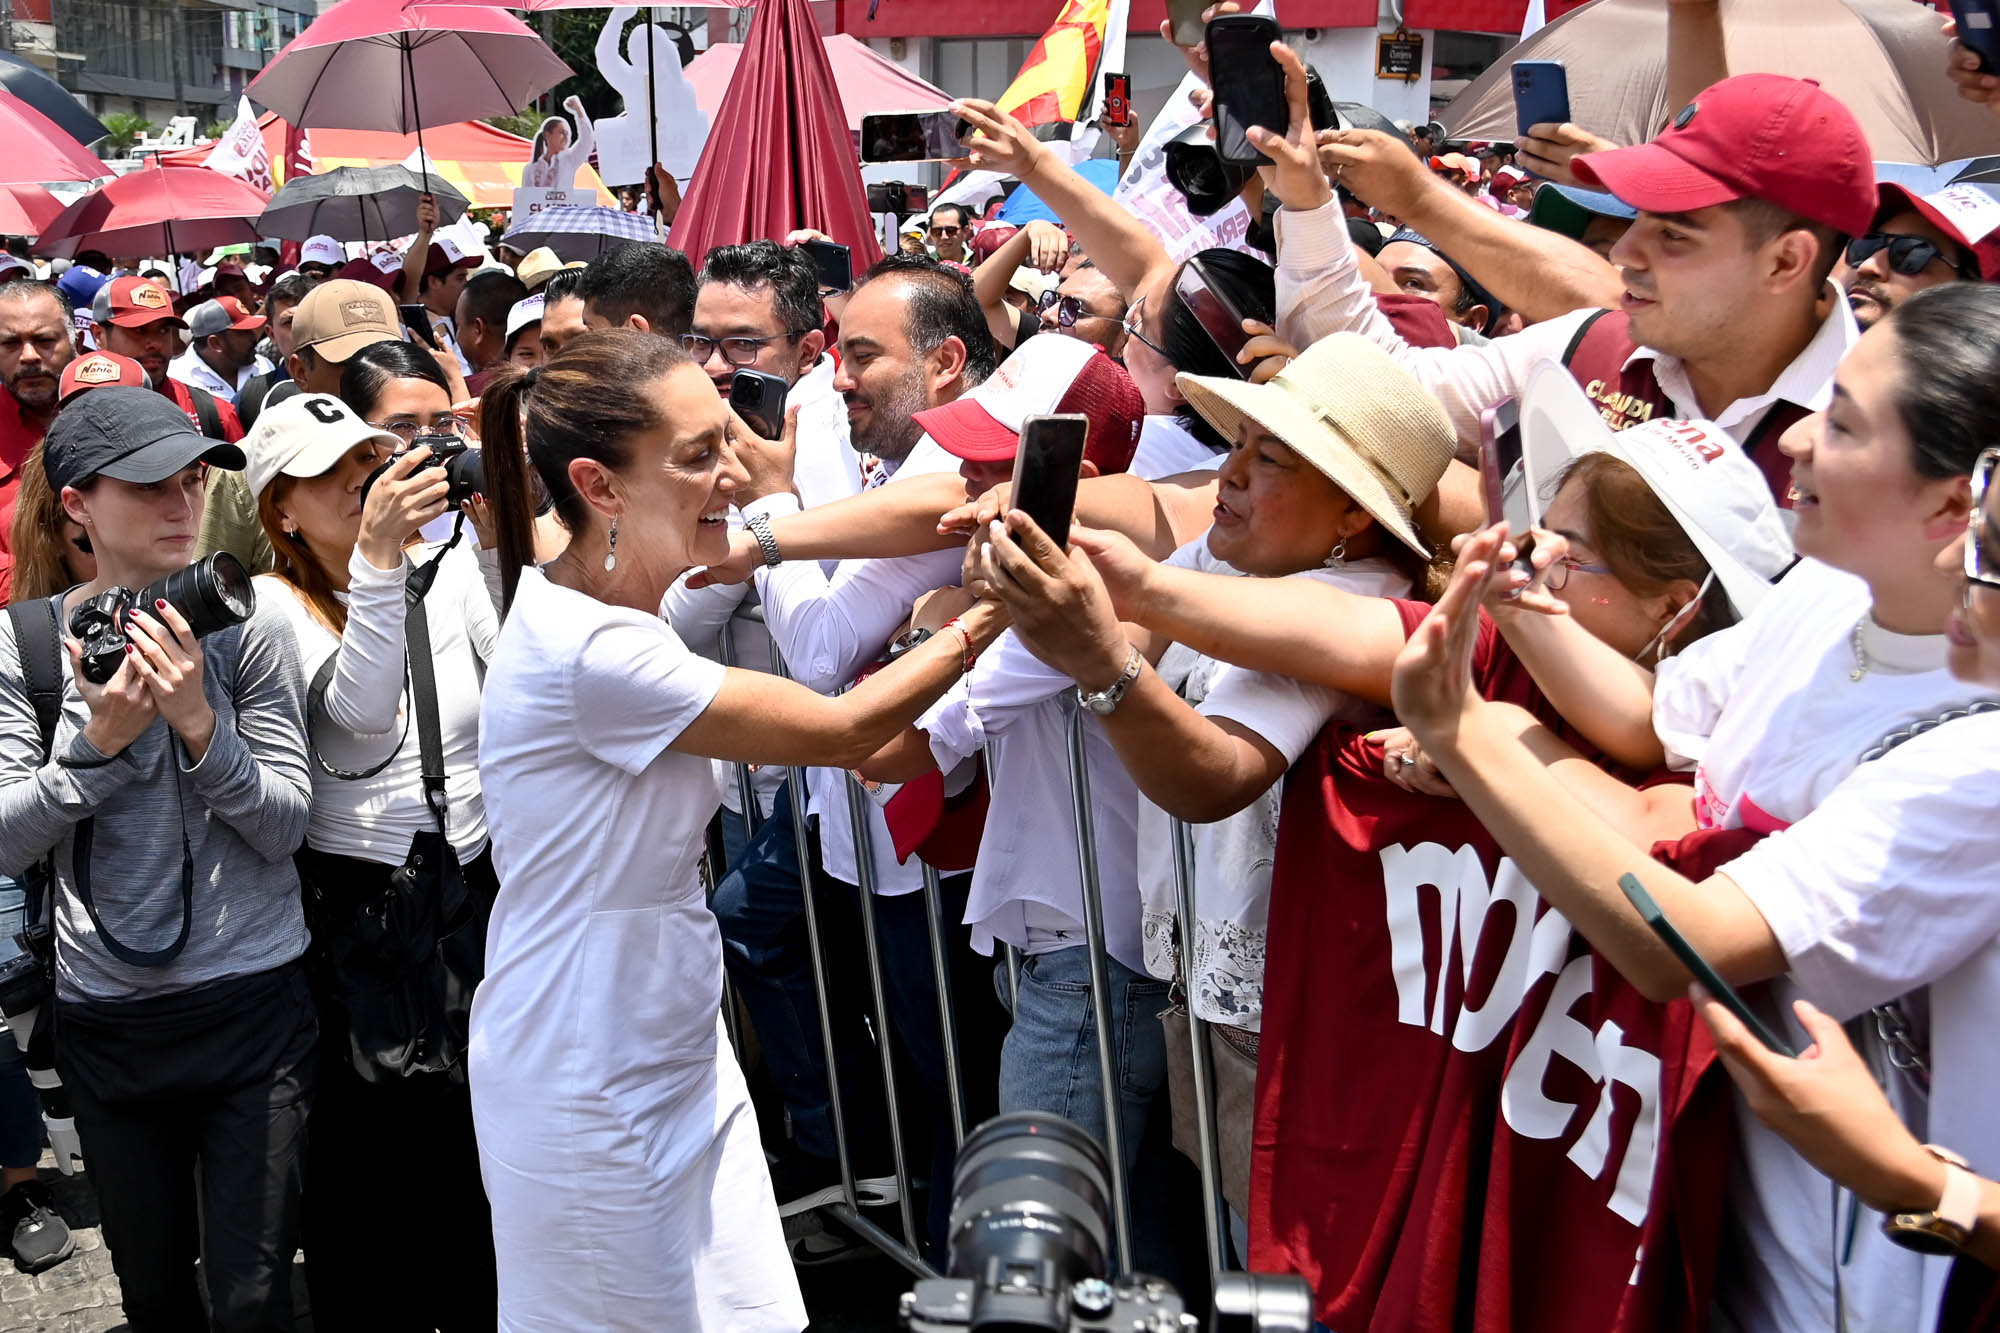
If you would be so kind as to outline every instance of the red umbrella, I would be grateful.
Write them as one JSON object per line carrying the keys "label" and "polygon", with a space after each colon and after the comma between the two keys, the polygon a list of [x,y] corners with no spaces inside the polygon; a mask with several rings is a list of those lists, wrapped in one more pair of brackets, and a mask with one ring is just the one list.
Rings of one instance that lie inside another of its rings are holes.
{"label": "red umbrella", "polygon": [[819,29],[806,0],[766,0],[758,5],[730,90],[721,104],[670,238],[698,267],[711,247],[765,238],[780,240],[794,229],[814,228],[851,247],[857,270],[873,263],[881,253],[868,208],[853,140]]}
{"label": "red umbrella", "polygon": [[0,235],[38,236],[63,209],[62,202],[42,186],[32,184],[0,185]]}
{"label": "red umbrella", "polygon": [[38,110],[12,94],[0,90],[0,142],[6,143],[7,151],[0,155],[0,184],[31,183],[45,181],[90,181],[113,175],[112,169],[85,149],[81,144]]}
{"label": "red umbrella", "polygon": [[97,249],[114,258],[156,256],[259,241],[254,222],[270,202],[265,193],[240,180],[203,168],[152,165],[117,178],[68,205],[41,233],[35,249],[48,256],[71,258],[81,249]]}

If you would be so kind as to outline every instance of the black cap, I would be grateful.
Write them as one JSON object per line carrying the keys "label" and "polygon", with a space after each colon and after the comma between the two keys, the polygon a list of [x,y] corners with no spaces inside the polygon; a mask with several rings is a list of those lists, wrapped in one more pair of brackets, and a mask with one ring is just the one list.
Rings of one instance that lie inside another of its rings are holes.
{"label": "black cap", "polygon": [[50,486],[55,493],[98,475],[136,483],[163,481],[199,460],[234,471],[245,467],[245,456],[238,447],[204,437],[175,402],[154,390],[131,387],[106,387],[78,397],[60,411],[45,437],[43,459]]}

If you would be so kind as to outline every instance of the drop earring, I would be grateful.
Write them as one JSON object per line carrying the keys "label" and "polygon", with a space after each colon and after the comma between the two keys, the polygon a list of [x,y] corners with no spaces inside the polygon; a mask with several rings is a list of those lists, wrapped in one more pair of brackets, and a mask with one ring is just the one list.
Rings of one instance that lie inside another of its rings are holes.
{"label": "drop earring", "polygon": [[1331,569],[1343,567],[1347,553],[1347,545],[1344,536],[1335,545],[1330,553],[1323,562],[1323,567]]}
{"label": "drop earring", "polygon": [[615,569],[617,560],[616,553],[616,546],[618,538],[618,520],[615,516],[610,526],[609,535],[609,549],[604,561],[604,570],[609,573]]}

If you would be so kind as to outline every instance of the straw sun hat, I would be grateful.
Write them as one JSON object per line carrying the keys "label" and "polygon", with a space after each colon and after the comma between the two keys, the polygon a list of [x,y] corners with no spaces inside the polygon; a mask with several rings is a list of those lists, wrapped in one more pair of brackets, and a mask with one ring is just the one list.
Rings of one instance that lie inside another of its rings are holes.
{"label": "straw sun hat", "polygon": [[1235,440],[1245,419],[1276,437],[1334,482],[1385,529],[1427,560],[1432,554],[1416,531],[1412,513],[1435,489],[1456,453],[1456,434],[1441,404],[1382,350],[1357,333],[1339,333],[1314,343],[1269,382],[1258,386],[1236,378],[1178,375],[1176,382],[1185,399],[1227,438]]}

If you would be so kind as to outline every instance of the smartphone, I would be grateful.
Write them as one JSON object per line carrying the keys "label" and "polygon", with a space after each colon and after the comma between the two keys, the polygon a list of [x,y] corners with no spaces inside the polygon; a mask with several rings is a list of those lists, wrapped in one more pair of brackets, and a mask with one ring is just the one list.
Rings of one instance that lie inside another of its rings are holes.
{"label": "smartphone", "polygon": [[1198,47],[1206,37],[1205,12],[1215,0],[1166,0],[1166,9],[1170,24],[1171,41],[1176,45],[1185,48]]}
{"label": "smartphone", "polygon": [[783,433],[788,385],[782,378],[760,371],[740,369],[732,376],[729,396],[730,406],[761,438],[776,441]]}
{"label": "smartphone", "polygon": [[1956,22],[1958,39],[1979,56],[1981,73],[2000,73],[2000,0],[1951,0],[1951,12]]}
{"label": "smartphone", "polygon": [[1771,1030],[1728,983],[1722,979],[1665,917],[1660,907],[1636,877],[1630,873],[1620,876],[1619,886],[1646,923],[1681,961],[1707,991],[1727,1008],[1773,1053],[1796,1059],[1797,1052]]}
{"label": "smartphone", "polygon": [[1513,65],[1511,71],[1515,104],[1517,133],[1525,135],[1533,125],[1566,123],[1571,119],[1570,100],[1565,65],[1552,61],[1520,61]]}
{"label": "smartphone", "polygon": [[1270,159],[1250,145],[1246,132],[1257,125],[1282,135],[1290,126],[1283,71],[1268,48],[1282,36],[1277,20],[1262,15],[1234,14],[1218,17],[1207,26],[1206,39],[1210,55],[1211,83],[1218,152],[1225,161],[1240,164],[1270,164]]}
{"label": "smartphone", "polygon": [[1132,115],[1130,103],[1130,78],[1128,74],[1115,73],[1105,75],[1104,119],[1110,125],[1122,128],[1132,124]]}
{"label": "smartphone", "polygon": [[427,308],[422,303],[412,304],[399,304],[398,308],[403,324],[415,338],[434,350],[441,350],[429,317]]}
{"label": "smartphone", "polygon": [[1027,513],[1059,548],[1066,548],[1075,506],[1077,487],[1087,442],[1088,418],[1080,414],[1029,416],[1024,423],[1012,478],[1011,505]]}
{"label": "smartphone", "polygon": [[800,249],[814,266],[820,288],[843,292],[851,290],[853,279],[850,247],[832,242],[814,240],[801,243]]}
{"label": "smartphone", "polygon": [[1250,368],[1239,363],[1236,357],[1252,336],[1242,328],[1243,316],[1228,298],[1214,284],[1201,260],[1197,256],[1186,261],[1176,281],[1176,294],[1229,364],[1233,374],[1240,378],[1247,378]]}
{"label": "smartphone", "polygon": [[969,123],[946,110],[871,114],[863,117],[861,132],[862,162],[869,163],[942,161],[964,157],[967,153],[960,139],[971,130]]}

